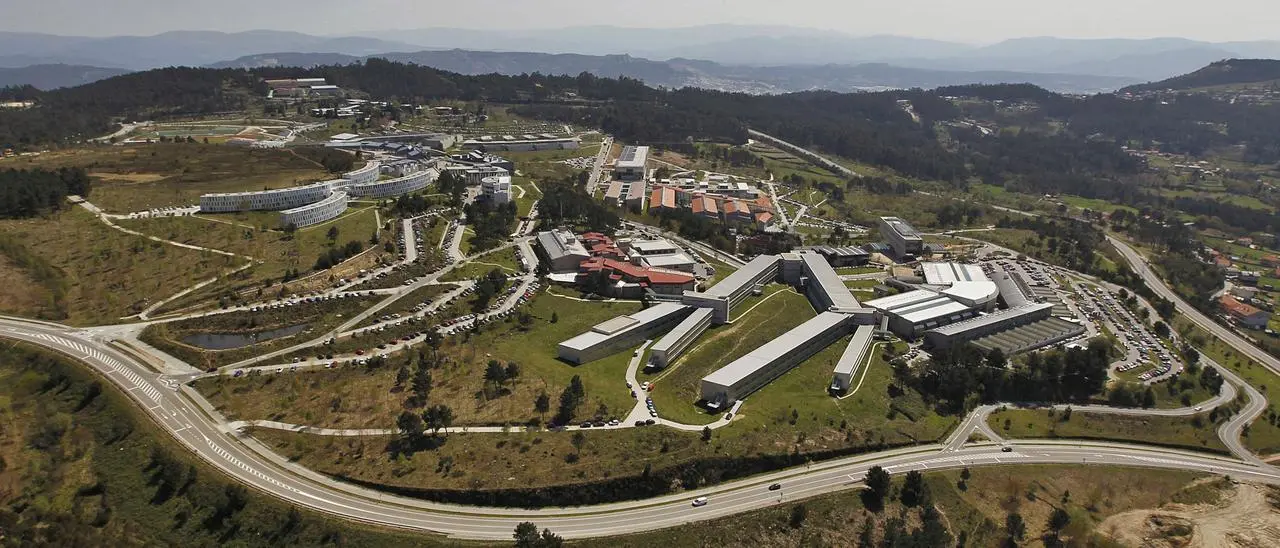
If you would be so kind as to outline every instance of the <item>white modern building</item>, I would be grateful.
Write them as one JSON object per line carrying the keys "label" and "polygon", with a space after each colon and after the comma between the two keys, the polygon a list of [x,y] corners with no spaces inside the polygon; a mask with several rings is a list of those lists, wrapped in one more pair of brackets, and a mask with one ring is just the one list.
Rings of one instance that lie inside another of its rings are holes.
{"label": "white modern building", "polygon": [[621,180],[643,180],[647,173],[647,163],[650,150],[649,146],[625,146],[615,164],[614,173],[614,178]]}
{"label": "white modern building", "polygon": [[216,213],[246,211],[262,211],[285,210],[299,207],[326,199],[332,194],[335,186],[346,182],[339,180],[314,183],[309,185],[262,191],[231,193],[222,193],[201,195],[200,207],[201,213]]}
{"label": "white modern building", "polygon": [[542,255],[541,259],[545,261],[552,273],[569,272],[577,273],[582,262],[590,258],[590,254],[580,240],[570,230],[560,229],[541,232],[536,237],[538,248]]}
{"label": "white modern building", "polygon": [[626,254],[629,262],[634,265],[652,268],[661,268],[690,273],[695,271],[696,261],[679,247],[665,239],[641,240],[624,240],[617,241],[620,250]]}
{"label": "white modern building", "polygon": [[855,316],[834,312],[824,312],[706,376],[701,380],[701,398],[707,406],[717,410],[744,398],[849,333]]}
{"label": "white modern building", "polygon": [[888,327],[892,332],[905,339],[914,340],[927,330],[971,318],[979,314],[979,309],[971,307],[944,294],[924,289],[920,289],[866,302],[867,306],[874,309],[883,317],[888,319]]}
{"label": "white modern building", "polygon": [[353,197],[367,197],[378,198],[396,196],[425,189],[432,181],[434,172],[423,169],[397,178],[357,184],[351,184],[347,186],[347,192]]}
{"label": "white modern building", "polygon": [[832,383],[830,388],[832,392],[841,393],[847,392],[851,388],[854,375],[859,371],[865,361],[869,359],[868,352],[872,343],[875,327],[870,325],[858,325],[855,330],[850,342],[843,353],[834,370]]}
{"label": "white modern building", "polygon": [[629,347],[636,346],[645,340],[670,329],[683,320],[694,309],[677,303],[659,303],[628,315],[619,316],[596,325],[589,331],[562,342],[558,346],[558,355],[560,359],[579,364],[585,363],[608,356]]}
{"label": "white modern building", "polygon": [[351,184],[360,184],[376,182],[379,179],[381,171],[379,162],[375,161],[369,161],[364,167],[342,174],[341,178],[346,180]]}
{"label": "white modern building", "polygon": [[498,175],[483,178],[481,181],[481,195],[495,205],[503,205],[512,201],[511,184],[511,177],[507,175]]}
{"label": "white modern building", "polygon": [[958,282],[982,282],[991,281],[981,267],[977,265],[950,262],[946,263],[923,262],[920,267],[927,284],[949,286]]}
{"label": "white modern building", "polygon": [[722,324],[727,322],[732,309],[749,296],[756,288],[772,281],[778,277],[781,259],[778,255],[762,255],[755,258],[704,292],[685,291],[682,298],[683,304],[714,309],[713,320],[715,324]]}
{"label": "white modern building", "polygon": [[348,197],[346,193],[340,191],[333,193],[326,199],[299,207],[282,211],[280,215],[280,227],[287,227],[291,225],[297,228],[318,224],[338,217],[346,211],[348,206]]}
{"label": "white modern building", "polygon": [[711,325],[713,311],[709,308],[697,308],[677,326],[651,347],[651,364],[657,368],[665,368],[691,346],[693,342]]}
{"label": "white modern building", "polygon": [[879,221],[880,233],[894,253],[896,258],[901,258],[917,256],[923,253],[923,239],[917,230],[905,221],[897,217],[881,217]]}

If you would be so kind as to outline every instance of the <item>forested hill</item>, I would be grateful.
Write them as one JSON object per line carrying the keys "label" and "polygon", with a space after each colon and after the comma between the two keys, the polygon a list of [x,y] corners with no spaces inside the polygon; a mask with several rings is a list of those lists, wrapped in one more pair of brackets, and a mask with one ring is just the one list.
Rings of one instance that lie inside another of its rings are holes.
{"label": "forested hill", "polygon": [[1131,86],[1122,89],[1121,92],[1133,93],[1168,90],[1180,91],[1215,86],[1255,83],[1280,80],[1280,60],[1268,59],[1229,59],[1213,63],[1192,73],[1156,82]]}

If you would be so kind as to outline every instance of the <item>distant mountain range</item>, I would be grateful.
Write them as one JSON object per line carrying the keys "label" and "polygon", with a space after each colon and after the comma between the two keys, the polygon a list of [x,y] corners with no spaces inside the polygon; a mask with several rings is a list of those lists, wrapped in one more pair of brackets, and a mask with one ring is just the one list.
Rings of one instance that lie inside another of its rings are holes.
{"label": "distant mountain range", "polygon": [[[665,29],[591,26],[521,31],[440,28],[359,32],[349,36],[322,36],[267,30],[228,33],[204,31],[175,31],[152,36],[82,37],[29,33],[0,32],[0,67],[59,64],[137,70],[176,65],[198,66],[264,63],[277,58],[282,65],[320,64],[377,56],[409,60],[467,73],[540,71],[635,76],[657,85],[694,85],[756,92],[822,88],[839,90],[987,82],[1030,82],[1060,91],[1087,92],[1170,78],[1227,58],[1280,58],[1280,41],[1210,43],[1179,38],[1135,39],[1067,39],[1043,37],[1013,39],[985,46],[898,36],[857,37],[837,32],[779,26],[711,25]],[[266,52],[304,52],[305,56]]]}
{"label": "distant mountain range", "polygon": [[0,87],[11,86],[31,85],[39,89],[46,90],[64,87],[73,87],[131,72],[127,70],[76,65],[54,64],[52,65],[35,65],[18,68],[0,68]]}
{"label": "distant mountain range", "polygon": [[[372,56],[402,62],[417,64],[469,75],[495,73],[509,75],[537,72],[545,74],[576,74],[587,72],[604,77],[624,76],[639,79],[650,85],[674,88],[690,86],[753,93],[780,93],[821,89],[843,91],[891,88],[922,88],[979,83],[1027,82],[1056,91],[1083,93],[1114,90],[1140,81],[1121,77],[993,71],[965,72],[897,67],[879,63],[852,65],[733,66],[700,60],[680,59],[656,61],[625,55],[592,56],[588,55],[456,50],[385,53]],[[310,67],[331,64],[348,64],[366,58],[339,54],[273,53],[253,55],[211,65],[216,68],[251,68],[277,66]]]}
{"label": "distant mountain range", "polygon": [[1217,86],[1271,82],[1280,83],[1280,60],[1264,59],[1230,59],[1213,63],[1191,73],[1156,82],[1126,87],[1121,91],[1130,92],[1160,91],[1167,90],[1180,91]]}

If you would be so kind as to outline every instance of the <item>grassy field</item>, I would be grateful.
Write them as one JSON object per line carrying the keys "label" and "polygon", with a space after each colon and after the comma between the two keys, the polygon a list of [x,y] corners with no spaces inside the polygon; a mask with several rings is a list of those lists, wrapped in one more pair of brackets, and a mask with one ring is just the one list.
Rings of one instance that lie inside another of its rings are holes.
{"label": "grassy field", "polygon": [[485,275],[496,268],[501,270],[509,276],[515,276],[521,272],[515,248],[509,248],[504,250],[494,252],[467,262],[451,271],[440,279],[444,281],[456,281],[474,279]]}
{"label": "grassy field", "polygon": [[[0,221],[0,229],[11,243],[16,242],[43,264],[53,267],[64,280],[67,321],[76,324],[112,323],[141,311],[154,302],[167,298],[195,284],[243,264],[244,260],[172,246],[121,232],[109,227],[80,207],[42,218]],[[22,284],[0,287],[0,296],[24,290]],[[0,297],[0,302],[20,302],[22,297]]]}
{"label": "grassy field", "polygon": [[384,308],[376,315],[360,323],[355,327],[361,327],[371,325],[375,323],[374,319],[383,315],[389,315],[398,313],[403,314],[410,312],[412,308],[422,303],[434,301],[436,297],[459,287],[454,284],[440,283],[426,286],[413,291]]}
{"label": "grassy field", "polygon": [[1064,421],[1065,413],[1048,410],[997,410],[991,414],[989,423],[1000,435],[1012,438],[1057,438],[1115,440],[1154,444],[1220,453],[1230,453],[1226,447],[1217,436],[1215,423],[1209,420],[1207,412],[1192,418],[1112,415],[1076,412]]}
{"label": "grassy field", "polygon": [[[581,376],[588,397],[579,410],[579,416],[592,416],[603,406],[608,414],[626,415],[634,404],[624,384],[624,372],[630,353],[624,351],[607,358],[575,367],[556,358],[556,343],[578,334],[607,319],[639,309],[637,304],[583,302],[541,294],[527,306],[535,321],[528,331],[522,331],[516,322],[488,324],[480,333],[448,338],[441,350],[451,358],[447,365],[432,371],[434,386],[430,398],[431,404],[444,403],[454,409],[457,424],[522,424],[541,418],[532,405],[542,391],[556,399],[574,374]],[[330,427],[391,427],[409,395],[393,387],[396,372],[405,357],[392,356],[390,366],[373,371],[357,368],[300,372],[279,378],[274,377],[204,380],[197,386],[220,410],[240,419],[268,419]],[[522,373],[518,380],[508,385],[494,397],[486,397],[482,375],[489,359],[520,364]],[[558,322],[550,323],[554,313]]]}
{"label": "grassy field", "polygon": [[187,143],[91,147],[44,153],[33,157],[18,157],[0,160],[0,168],[33,168],[82,167],[97,178],[90,200],[106,211],[120,213],[172,206],[186,206],[198,203],[200,194],[208,193],[250,191],[285,187],[332,178],[321,166],[288,151]]}
{"label": "grassy field", "polygon": [[707,414],[693,404],[699,399],[701,378],[808,320],[816,315],[808,300],[787,286],[775,284],[767,287],[764,296],[749,298],[735,308],[734,323],[710,328],[679,358],[666,369],[649,374],[638,374],[638,380],[655,382],[659,387],[650,395],[663,417],[687,423],[708,423],[718,419],[718,414]]}

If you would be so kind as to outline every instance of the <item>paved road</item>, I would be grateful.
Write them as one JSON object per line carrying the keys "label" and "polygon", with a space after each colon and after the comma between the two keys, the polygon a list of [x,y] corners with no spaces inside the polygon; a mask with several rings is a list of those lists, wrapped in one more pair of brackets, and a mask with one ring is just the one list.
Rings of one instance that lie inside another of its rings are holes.
{"label": "paved road", "polygon": [[416,233],[414,229],[414,222],[410,219],[402,219],[403,229],[402,233],[404,237],[405,255],[404,262],[411,263],[417,260],[418,254]]}
{"label": "paved road", "polygon": [[[62,352],[92,367],[134,399],[168,432],[203,459],[247,485],[305,507],[351,519],[480,540],[507,540],[518,522],[531,520],[568,538],[621,534],[649,530],[739,513],[798,498],[857,487],[869,466],[881,465],[892,473],[1014,463],[1088,463],[1170,468],[1229,475],[1241,479],[1280,485],[1280,471],[1202,454],[1120,444],[1021,442],[1009,453],[989,444],[942,452],[943,446],[929,446],[871,454],[819,463],[700,490],[647,500],[584,507],[529,510],[469,507],[431,503],[372,492],[333,481],[289,463],[250,440],[240,439],[217,413],[192,390],[151,372],[133,359],[87,337],[83,331],[49,324],[0,319],[0,337],[22,340]],[[692,509],[687,502],[695,496],[708,496],[711,502],[703,508]],[[765,486],[776,481],[783,485],[781,492],[768,491]]]}
{"label": "paved road", "polygon": [[1227,343],[1238,351],[1261,364],[1276,374],[1280,375],[1280,360],[1252,344],[1228,328],[1217,323],[1183,300],[1156,275],[1142,256],[1125,242],[1109,235],[1107,239],[1125,258],[1133,270],[1141,276],[1147,285],[1158,295],[1173,302],[1177,310],[1198,326]]}

